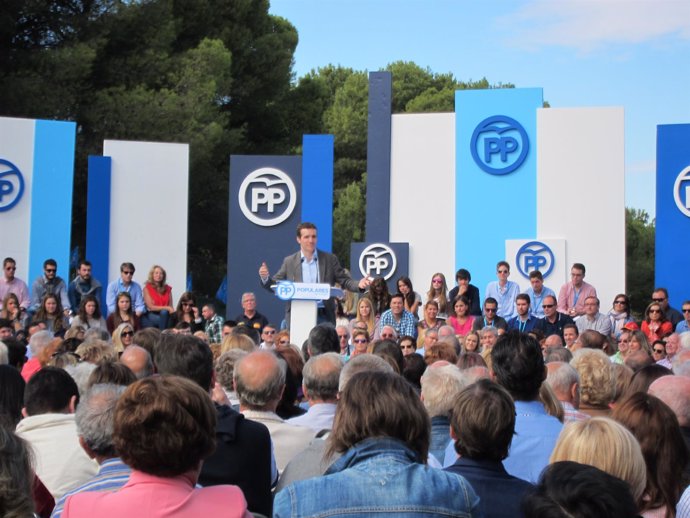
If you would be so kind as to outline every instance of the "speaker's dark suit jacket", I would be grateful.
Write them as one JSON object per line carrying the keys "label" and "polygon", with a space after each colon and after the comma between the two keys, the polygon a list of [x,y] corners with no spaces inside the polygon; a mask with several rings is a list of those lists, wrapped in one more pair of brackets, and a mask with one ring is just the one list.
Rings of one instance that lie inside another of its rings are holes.
{"label": "speaker's dark suit jacket", "polygon": [[[328,284],[333,287],[337,282],[344,289],[349,291],[358,292],[359,288],[358,282],[353,279],[345,269],[341,266],[337,257],[330,253],[317,250],[317,260],[319,272],[319,282]],[[287,280],[295,282],[304,282],[302,276],[302,269],[301,252],[300,251],[285,258],[278,272],[264,283],[262,282],[263,287],[270,290],[270,286],[281,280]],[[331,298],[324,301],[325,317],[335,325],[335,300]],[[286,321],[289,326],[290,320],[290,302],[286,306]]]}

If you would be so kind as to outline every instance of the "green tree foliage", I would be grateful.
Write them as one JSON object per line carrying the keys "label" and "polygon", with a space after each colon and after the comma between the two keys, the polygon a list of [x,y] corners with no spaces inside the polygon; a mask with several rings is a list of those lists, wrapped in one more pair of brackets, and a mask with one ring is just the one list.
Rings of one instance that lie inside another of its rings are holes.
{"label": "green tree foliage", "polygon": [[647,303],[654,288],[655,234],[655,227],[646,211],[632,208],[626,208],[626,281],[627,291],[631,301],[632,310],[637,318],[641,318]]}
{"label": "green tree foliage", "polygon": [[[268,14],[269,0],[33,0],[6,0],[0,4],[0,114],[7,116],[66,119],[78,121],[73,245],[84,246],[87,155],[101,153],[103,139],[129,139],[190,143],[190,207],[172,210],[189,210],[189,268],[194,274],[195,290],[212,295],[224,274],[227,249],[228,155],[300,153],[303,133],[331,133],[335,135],[334,249],[347,264],[350,242],[364,240],[368,98],[368,72],[329,64],[295,80],[292,68],[298,33],[288,20]],[[393,113],[453,111],[456,89],[513,87],[509,84],[492,84],[485,78],[464,83],[449,73],[435,73],[412,62],[396,61],[384,67],[393,74]]]}
{"label": "green tree foliage", "polygon": [[349,265],[350,249],[350,243],[364,240],[365,212],[365,201],[366,173],[361,180],[352,182],[342,189],[336,191],[335,196],[334,222],[339,222],[338,226],[334,225],[333,250],[345,265]]}

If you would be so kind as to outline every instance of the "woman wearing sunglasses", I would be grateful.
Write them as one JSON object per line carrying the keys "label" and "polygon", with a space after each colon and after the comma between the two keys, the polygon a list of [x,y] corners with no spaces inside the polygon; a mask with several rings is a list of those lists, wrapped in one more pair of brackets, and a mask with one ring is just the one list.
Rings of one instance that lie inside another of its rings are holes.
{"label": "woman wearing sunglasses", "polygon": [[673,329],[672,323],[666,318],[664,311],[660,304],[656,302],[652,302],[647,308],[645,312],[645,318],[642,322],[641,329],[650,343],[660,340],[672,333]]}

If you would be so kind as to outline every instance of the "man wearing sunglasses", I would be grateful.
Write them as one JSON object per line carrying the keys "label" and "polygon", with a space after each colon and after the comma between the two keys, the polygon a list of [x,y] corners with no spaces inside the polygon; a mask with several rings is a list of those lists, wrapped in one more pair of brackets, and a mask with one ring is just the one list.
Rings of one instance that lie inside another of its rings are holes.
{"label": "man wearing sunglasses", "polygon": [[146,312],[146,308],[141,287],[137,282],[133,281],[133,276],[135,272],[135,266],[130,262],[123,262],[120,267],[120,277],[107,286],[106,297],[106,303],[108,314],[113,313],[116,309],[116,301],[118,293],[129,292],[132,302],[132,309],[139,318]]}
{"label": "man wearing sunglasses", "polygon": [[30,312],[34,313],[40,308],[41,302],[46,295],[51,294],[58,297],[63,308],[65,316],[69,316],[71,313],[67,287],[65,281],[57,275],[57,262],[53,259],[48,259],[43,262],[44,273],[33,282],[31,290],[31,303]]}
{"label": "man wearing sunglasses", "polygon": [[20,308],[25,309],[30,306],[29,290],[25,282],[15,276],[16,268],[16,263],[14,259],[10,257],[6,257],[3,262],[3,271],[4,275],[0,278],[0,309],[2,309],[2,301],[8,293],[13,293],[18,297]]}
{"label": "man wearing sunglasses", "polygon": [[569,316],[567,314],[561,313],[557,310],[557,299],[553,296],[545,296],[542,305],[544,312],[544,318],[539,320],[535,326],[534,329],[541,331],[545,337],[555,334],[560,335],[563,339],[563,329],[566,324],[574,324],[574,320]]}
{"label": "man wearing sunglasses", "polygon": [[661,307],[667,319],[671,321],[674,329],[684,318],[682,314],[677,310],[671,307],[669,303],[669,298],[668,289],[661,287],[657,287],[652,294],[652,301],[658,303]]}
{"label": "man wearing sunglasses", "polygon": [[518,315],[515,306],[515,301],[517,296],[520,292],[520,288],[517,283],[508,280],[510,273],[510,265],[505,261],[498,261],[496,269],[498,280],[489,283],[486,288],[485,293],[485,299],[492,298],[496,300],[498,304],[496,316],[503,317],[506,321]]}

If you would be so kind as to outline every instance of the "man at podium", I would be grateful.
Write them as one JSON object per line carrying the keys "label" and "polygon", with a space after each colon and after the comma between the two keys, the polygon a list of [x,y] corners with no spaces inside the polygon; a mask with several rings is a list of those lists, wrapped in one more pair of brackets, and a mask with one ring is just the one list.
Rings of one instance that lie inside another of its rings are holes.
{"label": "man at podium", "polygon": [[[279,270],[275,275],[271,276],[266,261],[261,264],[259,271],[262,286],[270,291],[272,285],[279,281],[284,280],[303,283],[327,283],[332,287],[337,283],[344,289],[355,292],[366,289],[371,284],[367,277],[362,278],[359,282],[355,281],[341,265],[337,257],[333,254],[316,249],[317,241],[317,227],[311,222],[302,222],[297,226],[296,239],[300,247],[299,251],[284,258],[283,262]],[[319,302],[317,309],[317,323],[329,322],[335,325],[335,300],[332,298]],[[290,302],[286,306],[286,322],[290,323]]]}

